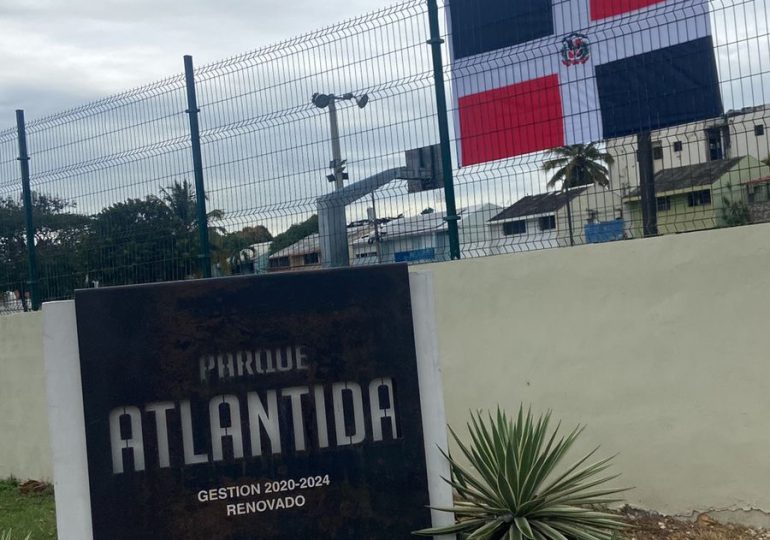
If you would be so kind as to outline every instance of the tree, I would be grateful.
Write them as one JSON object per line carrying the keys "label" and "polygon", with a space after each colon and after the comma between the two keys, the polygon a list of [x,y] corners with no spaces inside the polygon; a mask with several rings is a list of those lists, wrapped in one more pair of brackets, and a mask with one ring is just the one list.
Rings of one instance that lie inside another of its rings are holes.
{"label": "tree", "polygon": [[768,166],[770,166],[770,155],[769,153],[768,157],[763,160],[762,159],[762,163]]}
{"label": "tree", "polygon": [[241,257],[241,252],[252,250],[252,259],[257,254],[251,249],[251,246],[272,241],[273,237],[267,228],[261,225],[255,226],[248,226],[239,231],[216,236],[217,263],[222,271],[226,274],[239,274],[243,272],[245,267],[244,262]]}
{"label": "tree", "polygon": [[[177,181],[170,185],[160,189],[161,199],[168,207],[188,232],[197,231],[198,226],[197,215],[197,200],[194,188],[190,182],[184,179],[181,183]],[[220,210],[212,210],[207,213],[207,219],[209,223],[220,221],[224,218],[224,211]]]}
{"label": "tree", "polygon": [[[579,144],[556,148],[550,151],[550,158],[543,165],[544,172],[554,172],[547,184],[548,189],[552,189],[561,182],[561,191],[567,194],[569,189],[582,186],[597,184],[606,188],[610,183],[608,166],[615,161],[609,153],[603,152],[592,143],[587,145]],[[567,195],[567,205],[570,245],[574,247],[574,238],[570,195]]]}
{"label": "tree", "polygon": [[224,242],[223,246],[232,253],[238,252],[252,245],[270,242],[274,239],[267,228],[261,225],[249,226],[245,227],[240,231],[229,233],[224,236]]}
{"label": "tree", "polygon": [[[177,181],[170,185],[160,189],[160,200],[167,206],[175,220],[178,228],[177,243],[179,255],[190,259],[189,263],[193,264],[200,253],[200,243],[198,231],[197,206],[197,199],[193,185],[184,179],[181,183]],[[214,224],[224,219],[224,211],[216,209],[207,212],[208,231],[210,248],[215,253],[211,254],[214,261],[227,255],[219,252],[222,243],[221,236],[225,234],[224,228]]]}
{"label": "tree", "polygon": [[180,227],[180,221],[165,202],[154,196],[149,196],[144,199],[129,199],[106,208],[93,217],[86,243],[86,269],[90,280],[107,285],[133,284],[182,279],[193,274],[194,254],[190,251],[189,232]]}
{"label": "tree", "polygon": [[[38,284],[41,301],[71,297],[74,289],[82,286],[82,255],[81,244],[89,223],[89,217],[73,212],[76,203],[50,195],[32,193],[32,217],[35,228],[35,242],[38,266]],[[23,296],[29,279],[28,256],[26,242],[26,225],[22,200],[6,198],[0,200],[0,284],[1,292],[8,290],[18,290]]]}
{"label": "tree", "polygon": [[312,234],[319,233],[318,216],[314,214],[306,220],[298,224],[294,224],[284,232],[275,236],[271,244],[270,249],[271,254],[275,253],[291,245]]}

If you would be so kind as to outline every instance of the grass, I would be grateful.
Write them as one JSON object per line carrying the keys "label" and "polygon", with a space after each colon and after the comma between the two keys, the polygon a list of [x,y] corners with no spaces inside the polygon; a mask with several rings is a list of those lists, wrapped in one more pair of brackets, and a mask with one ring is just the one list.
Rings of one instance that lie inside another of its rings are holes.
{"label": "grass", "polygon": [[8,480],[0,480],[0,538],[4,538],[3,534],[12,531],[9,540],[24,540],[29,534],[29,540],[43,540],[56,538],[55,512],[53,490],[50,486],[39,492],[22,494],[18,481],[12,479]]}

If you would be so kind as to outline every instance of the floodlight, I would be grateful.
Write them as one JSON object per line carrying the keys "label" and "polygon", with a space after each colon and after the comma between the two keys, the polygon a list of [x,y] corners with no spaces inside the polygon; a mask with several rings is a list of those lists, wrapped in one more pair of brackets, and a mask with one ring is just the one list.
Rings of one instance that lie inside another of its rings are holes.
{"label": "floodlight", "polygon": [[322,109],[328,107],[334,97],[326,94],[315,93],[312,98],[312,103],[317,107]]}

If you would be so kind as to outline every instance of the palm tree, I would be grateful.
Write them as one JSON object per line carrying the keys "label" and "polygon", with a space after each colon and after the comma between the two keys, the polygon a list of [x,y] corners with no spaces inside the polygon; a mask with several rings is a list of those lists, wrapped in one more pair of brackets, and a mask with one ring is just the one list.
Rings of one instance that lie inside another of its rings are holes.
{"label": "palm tree", "polygon": [[[190,182],[184,179],[181,183],[176,181],[171,185],[160,189],[161,199],[178,219],[186,230],[191,232],[197,230],[197,202],[194,187]],[[207,221],[221,221],[224,217],[224,211],[216,209],[207,213]]]}
{"label": "palm tree", "polygon": [[[200,247],[196,237],[199,227],[197,216],[197,200],[194,187],[187,179],[181,182],[175,181],[171,185],[160,188],[160,199],[171,212],[174,217],[179,229],[178,248],[182,258],[191,261],[195,258],[195,253]],[[225,215],[223,210],[215,209],[206,213],[211,250],[218,253],[220,244],[220,238],[225,232],[223,227],[211,224],[222,220]],[[220,254],[215,253],[214,259]]]}
{"label": "palm tree", "polygon": [[[548,189],[552,189],[561,182],[561,191],[566,193],[570,189],[576,187],[597,184],[605,188],[609,186],[609,170],[607,166],[612,164],[614,160],[610,154],[602,151],[592,144],[578,144],[560,147],[550,150],[550,159],[543,164],[544,171],[554,173],[547,184]],[[567,196],[567,208],[570,244],[574,246],[574,240],[571,205],[571,199]]]}

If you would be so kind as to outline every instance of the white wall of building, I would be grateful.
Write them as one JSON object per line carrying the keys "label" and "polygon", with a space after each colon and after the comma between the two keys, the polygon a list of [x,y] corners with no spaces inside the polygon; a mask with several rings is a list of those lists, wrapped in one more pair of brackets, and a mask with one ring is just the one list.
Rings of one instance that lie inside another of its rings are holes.
{"label": "white wall of building", "polygon": [[[733,116],[683,125],[653,132],[652,136],[653,146],[659,145],[662,149],[662,158],[654,161],[655,172],[662,170],[701,163],[709,161],[709,148],[706,130],[725,125],[729,127],[729,148],[725,144],[725,137],[722,138],[724,158],[752,156],[759,160],[765,160],[770,154],[770,108],[751,111]],[[639,185],[639,176],[636,153],[637,147],[636,137],[625,137],[607,141],[607,148],[616,160],[611,167],[612,190],[633,189]],[[763,126],[764,135],[755,135],[755,126]],[[679,141],[683,149],[677,152],[674,145]]]}
{"label": "white wall of building", "polygon": [[[488,254],[513,253],[570,246],[568,211],[566,205],[556,212],[531,215],[499,222],[488,223],[492,238],[487,247]],[[571,202],[573,237],[576,245],[586,243],[585,225],[591,221],[606,222],[622,217],[623,213],[621,199],[617,193],[594,184]],[[505,235],[504,222],[526,221],[526,234]],[[553,215],[556,220],[556,229],[543,229],[539,220]]]}

